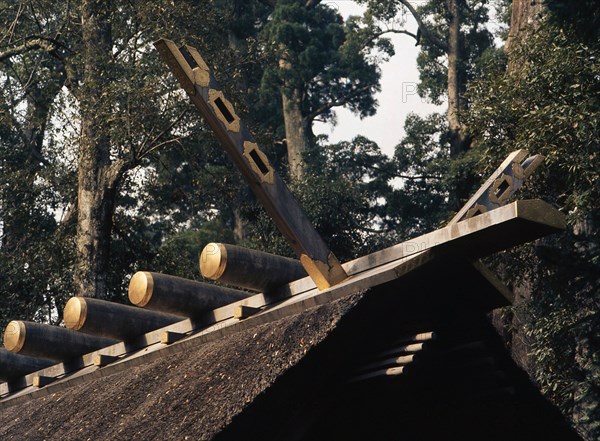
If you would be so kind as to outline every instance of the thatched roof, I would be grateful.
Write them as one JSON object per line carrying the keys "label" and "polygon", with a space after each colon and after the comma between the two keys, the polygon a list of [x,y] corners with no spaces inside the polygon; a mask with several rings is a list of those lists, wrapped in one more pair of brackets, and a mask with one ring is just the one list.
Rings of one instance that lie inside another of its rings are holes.
{"label": "thatched roof", "polygon": [[172,355],[104,377],[95,379],[2,411],[0,415],[0,439],[7,440],[41,439],[52,440],[146,439],[183,440],[210,439],[230,423],[232,419],[287,370],[296,365],[310,349],[325,339],[336,326],[340,319],[358,299],[358,295],[228,336],[213,342],[186,347]]}
{"label": "thatched roof", "polygon": [[[0,413],[0,438],[9,440],[36,439],[56,440],[205,439],[364,439],[370,435],[378,439],[498,439],[543,439],[578,440],[556,409],[546,402],[524,372],[515,365],[484,315],[465,306],[471,301],[455,303],[436,315],[431,312],[449,304],[445,296],[457,296],[457,290],[432,291],[431,287],[440,283],[419,284],[416,276],[413,283],[390,284],[311,308],[302,312],[251,327],[207,343],[192,339],[169,354],[99,378],[89,374],[80,385],[71,386],[5,409]],[[375,378],[369,381],[350,382],[360,366],[374,359],[374,355],[402,337],[433,329],[439,336],[403,376]]]}
{"label": "thatched roof", "polygon": [[[285,286],[276,296],[259,294],[239,302],[256,310],[253,316],[239,321],[232,315],[234,304],[217,309],[199,320],[187,320],[168,326],[184,338],[172,344],[160,343],[161,329],[102,350],[119,357],[103,367],[90,364],[90,354],[44,370],[42,375],[53,375],[51,385],[37,389],[29,376],[14,383],[1,385],[5,392],[0,403],[0,439],[94,439],[233,439],[386,439],[485,440],[578,439],[555,409],[546,402],[524,372],[517,367],[484,314],[511,301],[511,294],[489,271],[472,259],[501,248],[506,240],[515,242],[549,233],[554,227],[535,224],[523,203],[502,209],[347,263],[350,279],[321,293],[305,278]],[[439,337],[420,348],[413,361],[402,363],[401,376],[390,376],[380,354],[393,349],[395,355],[415,352],[398,346],[398,342],[432,331]],[[384,366],[377,377],[356,380],[373,364]]]}

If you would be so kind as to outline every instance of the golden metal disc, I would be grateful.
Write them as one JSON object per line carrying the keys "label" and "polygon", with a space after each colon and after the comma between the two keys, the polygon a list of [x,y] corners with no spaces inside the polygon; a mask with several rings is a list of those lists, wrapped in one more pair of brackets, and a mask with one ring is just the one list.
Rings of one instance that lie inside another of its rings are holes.
{"label": "golden metal disc", "polygon": [[4,331],[4,347],[8,350],[12,352],[19,352],[23,347],[25,342],[26,336],[26,329],[25,324],[21,321],[10,321]]}
{"label": "golden metal disc", "polygon": [[200,271],[203,277],[214,280],[218,280],[223,274],[227,265],[227,251],[225,246],[220,243],[209,243],[204,248],[201,253],[199,261]]}
{"label": "golden metal disc", "polygon": [[87,304],[85,298],[81,297],[72,297],[66,304],[63,313],[63,317],[65,325],[68,329],[76,330],[80,330],[85,323],[87,316]]}
{"label": "golden metal disc", "polygon": [[151,272],[140,272],[135,273],[130,282],[128,290],[128,296],[131,303],[137,306],[142,307],[146,306],[149,302],[152,296],[154,284],[153,278]]}

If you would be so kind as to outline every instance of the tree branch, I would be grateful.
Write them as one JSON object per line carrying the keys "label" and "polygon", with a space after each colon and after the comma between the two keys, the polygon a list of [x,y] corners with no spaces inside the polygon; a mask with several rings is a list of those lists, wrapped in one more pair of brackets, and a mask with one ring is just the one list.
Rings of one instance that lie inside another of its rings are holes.
{"label": "tree branch", "polygon": [[0,53],[0,61],[3,61],[14,56],[19,55],[34,50],[44,48],[47,52],[55,49],[54,45],[42,40],[38,39],[33,39],[23,44],[4,51]]}
{"label": "tree branch", "polygon": [[413,38],[417,41],[418,41],[418,36],[415,34],[405,30],[399,30],[395,29],[391,28],[393,29],[388,29],[374,35],[374,38],[378,38],[388,33],[404,34],[409,36]]}
{"label": "tree branch", "polygon": [[[421,33],[421,36],[433,44],[446,52],[448,51],[448,46],[446,42],[435,33],[429,29],[422,19],[420,15],[411,3],[407,0],[398,0],[401,4],[405,6],[406,8],[416,20],[419,29]],[[416,40],[418,38],[415,36]]]}
{"label": "tree branch", "polygon": [[42,49],[49,53],[53,52],[61,45],[56,40],[45,37],[37,36],[35,37],[31,37],[25,42],[19,45],[1,52],[0,53],[0,62],[15,56],[32,51],[33,50]]}
{"label": "tree branch", "polygon": [[344,95],[338,99],[332,101],[324,105],[312,112],[308,116],[308,120],[312,121],[318,116],[326,112],[332,108],[335,107],[341,106],[349,102],[353,98],[362,93],[368,90],[372,86],[364,86],[357,89],[352,90],[351,92]]}
{"label": "tree branch", "polygon": [[158,134],[149,142],[145,141],[136,154],[134,160],[138,161],[149,154],[150,152],[155,151],[158,146],[160,146],[177,141],[181,138],[177,138],[157,144],[160,139],[170,131],[181,121],[188,111],[185,110],[180,113],[178,117],[173,121],[163,130]]}
{"label": "tree branch", "polygon": [[367,47],[369,43],[389,33],[402,34],[407,35],[415,39],[418,45],[419,39],[418,35],[402,29],[387,28],[387,29],[381,31],[373,34],[367,39],[363,43],[362,47],[363,49]]}
{"label": "tree branch", "polygon": [[305,6],[307,9],[311,9],[317,6],[321,1],[322,0],[306,0]]}
{"label": "tree branch", "polygon": [[147,156],[158,149],[166,145],[174,143],[179,143],[180,140],[184,138],[181,137],[177,137],[162,142],[157,144],[153,145],[143,152],[141,156],[139,156],[139,160]]}

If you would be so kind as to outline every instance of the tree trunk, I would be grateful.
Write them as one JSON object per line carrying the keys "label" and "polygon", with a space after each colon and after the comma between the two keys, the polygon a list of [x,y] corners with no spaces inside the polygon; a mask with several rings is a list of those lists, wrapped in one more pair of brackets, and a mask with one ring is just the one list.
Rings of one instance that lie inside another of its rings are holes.
{"label": "tree trunk", "polygon": [[113,215],[115,206],[116,188],[120,179],[119,173],[112,169],[110,158],[110,138],[108,132],[107,119],[110,109],[105,97],[111,83],[108,71],[111,61],[112,41],[110,19],[112,6],[110,1],[85,0],[82,7],[83,54],[83,84],[78,97],[81,105],[82,134],[79,152],[78,175],[78,213],[76,242],[77,260],[75,277],[76,295],[100,298],[106,297],[107,285],[106,285]]}
{"label": "tree trunk", "polygon": [[310,123],[304,116],[301,109],[302,101],[301,93],[298,89],[294,89],[290,92],[282,90],[283,113],[284,119],[289,168],[292,179],[299,181],[303,178],[304,168],[303,155],[309,145],[310,135]]}
{"label": "tree trunk", "polygon": [[[505,50],[508,51],[512,48],[518,38],[520,33],[529,25],[535,24],[539,15],[543,8],[543,1],[519,0],[513,0],[510,26],[506,44],[505,45]],[[509,59],[509,71],[516,67],[511,65]]]}
{"label": "tree trunk", "polygon": [[[27,233],[23,230],[24,224],[22,216],[32,208],[35,203],[35,194],[28,192],[34,188],[34,183],[42,166],[44,159],[42,154],[43,142],[45,135],[49,112],[53,100],[62,84],[55,88],[48,85],[45,89],[51,91],[45,97],[38,84],[32,84],[27,88],[27,105],[24,125],[20,129],[20,136],[24,151],[29,153],[27,161],[22,169],[17,171],[19,177],[28,193],[14,192],[7,192],[4,202],[3,233],[1,241],[4,251],[12,252],[22,244]],[[16,128],[20,127],[15,123]]]}
{"label": "tree trunk", "polygon": [[[514,360],[527,372],[531,372],[532,360],[529,355],[531,351],[530,341],[523,328],[527,320],[520,305],[530,299],[534,288],[531,277],[527,276],[519,280],[514,280],[515,285],[513,289],[515,297],[514,307],[509,311],[496,310],[491,314],[494,325],[509,346]],[[519,70],[522,66],[511,62],[510,49],[516,45],[526,27],[530,24],[534,24],[542,9],[542,1],[534,2],[530,0],[512,0],[512,12],[509,33],[505,47],[509,55],[509,63],[507,68],[508,72]],[[503,278],[507,280],[511,278],[506,269],[502,268]]]}
{"label": "tree trunk", "polygon": [[[466,109],[466,102],[464,96],[465,83],[461,76],[459,63],[461,62],[462,52],[460,31],[461,19],[460,13],[459,0],[447,0],[447,4],[450,17],[447,51],[448,55],[447,82],[448,105],[447,116],[450,134],[450,158],[455,159],[462,153],[468,150],[470,143],[470,138],[461,124],[459,119],[460,113]],[[464,190],[457,187],[450,196],[450,204],[452,209],[458,210],[461,205],[461,200],[468,197],[466,186],[460,186],[465,188]]]}
{"label": "tree trunk", "polygon": [[30,159],[31,173],[32,177],[39,170],[41,161],[43,161],[42,150],[50,108],[55,97],[62,84],[59,84],[56,90],[53,89],[50,97],[44,97],[38,85],[32,86],[28,92],[26,125],[23,129],[23,134],[25,146],[31,153]]}
{"label": "tree trunk", "polygon": [[[232,210],[233,220],[233,232],[236,243],[242,242],[246,237],[246,222],[242,215],[241,205],[244,199],[248,197],[248,189],[244,186],[239,186],[233,202]],[[236,86],[238,90],[242,92],[241,97],[243,107],[242,112],[249,112],[252,107],[252,105],[248,91],[249,87],[247,78],[242,69],[236,77]],[[238,60],[239,53],[243,46],[242,40],[237,36],[234,30],[230,29],[228,32],[228,45],[231,50],[235,52],[236,60]],[[235,10],[236,18],[238,18],[238,11],[236,6]],[[241,66],[243,61],[239,60],[237,65]],[[241,109],[238,106],[238,111]]]}
{"label": "tree trunk", "polygon": [[234,223],[233,228],[233,232],[236,243],[240,243],[245,239],[246,235],[246,224],[241,214],[241,210],[238,206],[234,206],[232,210]]}

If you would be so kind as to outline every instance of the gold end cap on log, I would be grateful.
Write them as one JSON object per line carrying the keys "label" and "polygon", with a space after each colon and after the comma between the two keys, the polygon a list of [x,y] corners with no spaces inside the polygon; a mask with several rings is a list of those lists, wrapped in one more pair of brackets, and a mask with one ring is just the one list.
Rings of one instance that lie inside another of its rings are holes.
{"label": "gold end cap on log", "polygon": [[80,330],[85,323],[87,316],[87,304],[85,298],[81,297],[72,297],[66,304],[64,309],[63,316],[65,325],[68,329],[75,330]]}
{"label": "gold end cap on log", "polygon": [[312,259],[305,254],[300,255],[300,260],[307,273],[313,280],[318,289],[321,290],[327,289],[343,281],[349,277],[334,254],[330,253],[328,257],[328,261],[327,263]]}
{"label": "gold end cap on log", "polygon": [[140,271],[140,272],[135,273],[130,282],[128,289],[128,296],[131,303],[142,308],[147,305],[152,297],[154,286],[154,282],[151,272],[144,272]]}
{"label": "gold end cap on log", "polygon": [[26,328],[24,323],[21,321],[12,320],[14,321],[9,322],[4,332],[4,347],[9,351],[17,353],[20,352],[24,345],[26,337]]}
{"label": "gold end cap on log", "polygon": [[205,246],[200,255],[199,264],[202,276],[213,280],[217,280],[224,274],[227,264],[227,251],[225,246],[221,243],[210,243]]}

